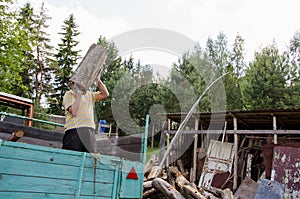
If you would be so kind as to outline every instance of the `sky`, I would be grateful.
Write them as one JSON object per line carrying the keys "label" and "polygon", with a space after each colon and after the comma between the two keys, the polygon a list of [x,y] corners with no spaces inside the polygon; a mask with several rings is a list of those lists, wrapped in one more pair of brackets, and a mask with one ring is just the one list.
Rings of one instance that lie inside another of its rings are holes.
{"label": "sky", "polygon": [[[229,49],[231,48],[235,37],[239,34],[245,41],[245,53],[246,61],[251,61],[254,57],[254,52],[265,46],[270,45],[274,40],[280,50],[284,50],[289,43],[295,33],[300,30],[299,16],[300,0],[125,0],[110,0],[110,1],[98,0],[18,0],[20,5],[30,2],[35,8],[39,8],[43,1],[47,10],[47,14],[52,18],[48,22],[49,27],[47,32],[50,34],[52,44],[56,47],[60,40],[61,27],[72,12],[81,34],[76,38],[80,42],[78,47],[82,50],[82,56],[86,53],[89,47],[92,43],[96,43],[100,35],[110,39],[124,33],[138,29],[145,28],[163,29],[172,31],[185,36],[195,42],[198,42],[204,49],[208,38],[215,40],[218,34],[222,31],[227,37]],[[167,52],[155,50],[144,50],[134,52],[134,57],[141,60],[146,64],[170,65],[170,63],[176,61],[177,57]]]}

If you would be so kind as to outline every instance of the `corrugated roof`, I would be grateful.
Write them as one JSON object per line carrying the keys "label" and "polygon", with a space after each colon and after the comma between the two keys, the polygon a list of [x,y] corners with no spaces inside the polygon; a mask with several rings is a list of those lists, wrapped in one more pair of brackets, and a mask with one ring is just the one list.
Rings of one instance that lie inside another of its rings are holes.
{"label": "corrugated roof", "polygon": [[[295,108],[279,109],[263,109],[241,110],[228,111],[210,112],[197,112],[192,114],[191,120],[194,120],[194,118],[199,118],[202,123],[208,125],[212,123],[222,123],[227,122],[227,129],[233,129],[233,117],[236,117],[238,122],[238,129],[273,129],[273,116],[277,117],[276,118],[277,129],[285,129],[296,130],[300,129],[300,108],[296,107]],[[187,113],[162,113],[159,115],[165,115],[167,118],[179,123],[186,117]]]}

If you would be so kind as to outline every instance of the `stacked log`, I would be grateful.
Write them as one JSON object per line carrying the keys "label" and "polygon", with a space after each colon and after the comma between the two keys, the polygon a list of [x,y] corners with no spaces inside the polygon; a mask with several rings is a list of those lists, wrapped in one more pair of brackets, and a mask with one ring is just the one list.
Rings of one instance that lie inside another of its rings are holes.
{"label": "stacked log", "polygon": [[[232,192],[228,189],[223,190],[215,188],[213,188],[210,190],[206,190],[202,188],[198,188],[195,183],[189,181],[185,176],[187,172],[182,168],[181,161],[182,160],[176,161],[179,162],[179,166],[170,166],[162,169],[155,165],[155,160],[157,160],[155,156],[152,156],[148,162],[146,163],[147,167],[145,169],[145,180],[143,184],[144,191],[143,194],[143,199],[157,199],[161,198],[176,199],[217,199],[219,198],[234,199]],[[150,170],[149,165],[153,165]],[[184,171],[184,175],[183,176],[182,171]]]}
{"label": "stacked log", "polygon": [[220,198],[233,199],[234,197],[230,189],[224,189],[224,190],[212,187],[209,191],[203,188],[198,188],[195,183],[189,181],[186,176],[189,176],[189,172],[184,169],[181,158],[176,161],[177,165],[175,166],[169,166],[164,168],[160,168],[156,166],[158,161],[156,156],[153,154],[146,164],[145,167],[144,179],[145,179],[143,186],[144,189],[143,196],[144,199],[157,199],[161,198],[176,199],[206,199],[208,198],[213,199]]}

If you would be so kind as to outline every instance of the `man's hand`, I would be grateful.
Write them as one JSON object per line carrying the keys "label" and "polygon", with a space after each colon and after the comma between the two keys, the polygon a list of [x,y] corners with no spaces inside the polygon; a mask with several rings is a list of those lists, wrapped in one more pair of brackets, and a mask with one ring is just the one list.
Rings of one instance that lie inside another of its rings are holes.
{"label": "man's hand", "polygon": [[67,111],[73,115],[73,117],[76,117],[77,116],[81,101],[82,97],[82,96],[83,95],[79,94],[76,93],[75,95],[76,99],[74,103],[70,106],[67,108]]}
{"label": "man's hand", "polygon": [[97,81],[97,85],[99,90],[99,92],[96,96],[96,101],[99,101],[108,97],[109,95],[109,93],[104,83],[98,78],[96,81]]}

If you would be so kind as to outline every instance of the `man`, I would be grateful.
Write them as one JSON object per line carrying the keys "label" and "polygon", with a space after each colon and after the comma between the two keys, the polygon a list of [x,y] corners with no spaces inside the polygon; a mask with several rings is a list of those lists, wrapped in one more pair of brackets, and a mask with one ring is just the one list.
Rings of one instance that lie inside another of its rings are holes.
{"label": "man", "polygon": [[66,92],[63,99],[63,105],[66,110],[66,121],[64,129],[65,133],[63,139],[63,144],[62,148],[72,150],[86,152],[97,153],[97,148],[96,141],[94,132],[95,128],[94,115],[94,104],[108,97],[109,93],[106,87],[103,82],[99,79],[97,79],[98,92],[92,92],[88,91],[84,94],[78,94],[71,90]]}

